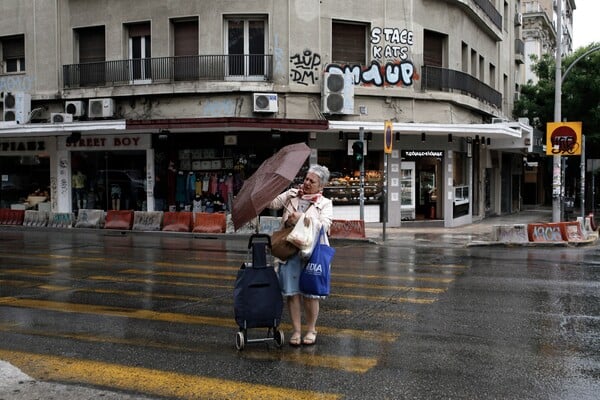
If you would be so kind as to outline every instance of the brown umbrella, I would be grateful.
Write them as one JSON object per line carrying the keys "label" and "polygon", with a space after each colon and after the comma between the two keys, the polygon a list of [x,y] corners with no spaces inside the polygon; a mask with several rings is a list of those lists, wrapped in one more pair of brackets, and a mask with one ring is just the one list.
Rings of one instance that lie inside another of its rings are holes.
{"label": "brown umbrella", "polygon": [[244,224],[257,216],[268,206],[270,202],[286,188],[292,181],[310,154],[310,148],[304,143],[296,143],[284,147],[272,156],[263,162],[253,175],[245,181],[241,189],[233,201],[232,216],[233,223],[236,230]]}

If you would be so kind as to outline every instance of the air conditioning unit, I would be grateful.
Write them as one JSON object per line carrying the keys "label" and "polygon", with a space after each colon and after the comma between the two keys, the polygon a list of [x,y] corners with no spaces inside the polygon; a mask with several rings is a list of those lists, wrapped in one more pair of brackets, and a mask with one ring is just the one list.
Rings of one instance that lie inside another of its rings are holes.
{"label": "air conditioning unit", "polygon": [[3,121],[14,121],[18,123],[26,123],[31,111],[31,95],[24,92],[4,92],[2,96],[3,106]]}
{"label": "air conditioning unit", "polygon": [[88,118],[109,118],[114,116],[114,100],[111,98],[98,98],[89,100],[88,109]]}
{"label": "air conditioning unit", "polygon": [[328,114],[354,114],[354,90],[353,75],[349,73],[344,74],[337,72],[326,72],[323,77],[322,100],[322,112]]}
{"label": "air conditioning unit", "polygon": [[67,101],[66,100],[64,110],[65,108],[65,112],[71,115],[75,118],[81,117],[85,115],[86,113],[86,109],[84,101],[76,100],[74,101]]}
{"label": "air conditioning unit", "polygon": [[73,122],[73,115],[68,113],[51,113],[51,122],[54,123],[60,123]]}
{"label": "air conditioning unit", "polygon": [[495,124],[508,122],[508,120],[504,118],[492,118],[491,121],[492,124]]}
{"label": "air conditioning unit", "polygon": [[271,93],[253,93],[253,112],[264,112],[273,113],[278,111],[278,98],[277,94]]}
{"label": "air conditioning unit", "polygon": [[516,13],[515,16],[515,25],[517,26],[521,26],[523,23],[523,14],[521,13]]}

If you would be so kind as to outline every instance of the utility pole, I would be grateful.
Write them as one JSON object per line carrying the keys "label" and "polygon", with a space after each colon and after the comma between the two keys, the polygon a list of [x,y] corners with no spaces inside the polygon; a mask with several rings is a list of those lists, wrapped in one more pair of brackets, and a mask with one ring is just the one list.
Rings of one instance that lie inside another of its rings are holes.
{"label": "utility pole", "polygon": [[[555,59],[555,91],[554,122],[561,122],[561,106],[562,84],[562,4],[562,0],[557,0],[557,45]],[[561,222],[562,182],[562,168],[560,155],[553,155],[553,166],[552,171],[553,175],[552,186],[552,222]]]}

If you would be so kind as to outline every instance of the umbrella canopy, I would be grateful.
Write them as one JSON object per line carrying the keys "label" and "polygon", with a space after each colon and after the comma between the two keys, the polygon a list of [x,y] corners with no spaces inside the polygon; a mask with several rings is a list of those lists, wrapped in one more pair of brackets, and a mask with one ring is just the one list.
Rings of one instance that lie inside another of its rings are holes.
{"label": "umbrella canopy", "polygon": [[272,156],[263,162],[253,175],[245,181],[241,189],[233,201],[232,216],[233,225],[236,230],[244,224],[257,216],[268,206],[270,202],[286,188],[292,181],[310,154],[310,148],[304,143],[298,143],[286,146]]}

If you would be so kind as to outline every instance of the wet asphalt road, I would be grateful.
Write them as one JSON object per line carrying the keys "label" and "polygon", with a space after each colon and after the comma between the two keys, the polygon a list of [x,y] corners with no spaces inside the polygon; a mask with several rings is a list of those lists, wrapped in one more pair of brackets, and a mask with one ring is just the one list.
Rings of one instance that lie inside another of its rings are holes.
{"label": "wet asphalt road", "polygon": [[[245,240],[198,239],[191,236],[130,234],[68,231],[0,230],[0,357],[38,381],[30,384],[25,377],[9,379],[6,364],[0,364],[0,399],[154,398],[209,399],[239,398],[408,399],[597,399],[600,392],[600,252],[599,246],[550,248],[449,246],[444,235],[418,235],[418,242],[391,242],[383,246],[365,242],[339,242],[334,263],[332,296],[322,303],[317,344],[311,347],[277,349],[274,343],[250,345],[240,353],[235,348],[236,325],[233,316],[233,284],[238,268],[247,257]],[[68,387],[47,387],[38,382],[69,383]],[[282,328],[289,338],[289,320],[285,311]],[[92,386],[112,393],[88,391]]]}

